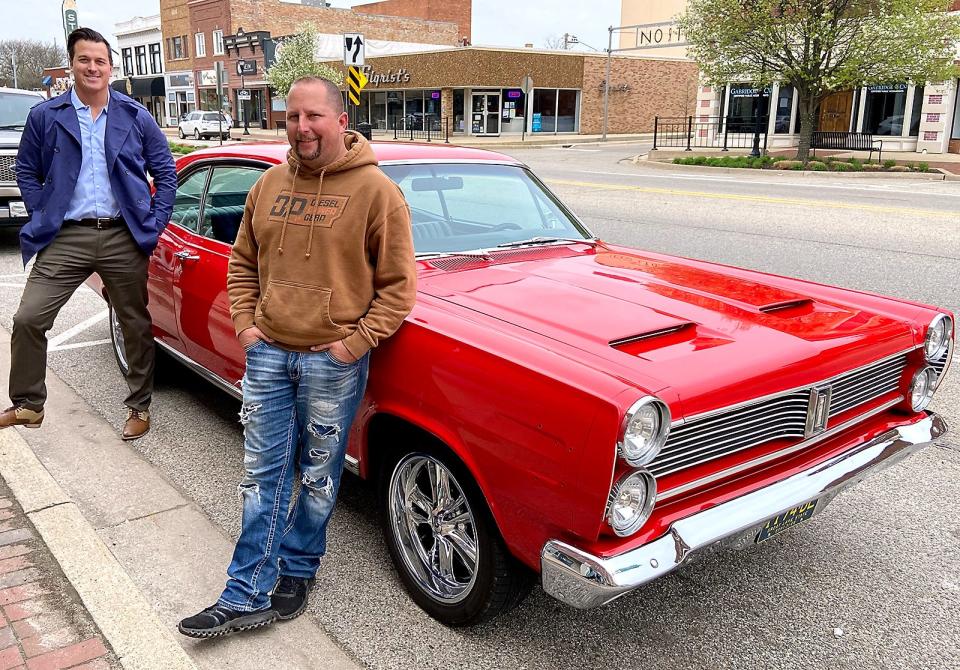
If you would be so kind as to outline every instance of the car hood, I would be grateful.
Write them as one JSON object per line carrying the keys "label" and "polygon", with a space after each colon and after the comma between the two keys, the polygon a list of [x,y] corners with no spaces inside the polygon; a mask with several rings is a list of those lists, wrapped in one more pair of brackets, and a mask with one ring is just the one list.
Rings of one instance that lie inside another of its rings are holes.
{"label": "car hood", "polygon": [[[687,260],[600,247],[585,253],[571,250],[563,257],[522,260],[453,272],[429,273],[420,280],[419,291],[521,328],[546,346],[573,347],[591,355],[585,359],[626,380],[641,380],[648,393],[670,386],[677,394],[687,416],[773,392],[806,385],[914,346],[914,334],[907,322],[853,305],[857,295],[795,282],[803,290],[779,288],[774,277]],[[824,293],[843,294],[845,299],[823,298]]]}
{"label": "car hood", "polygon": [[0,147],[18,147],[21,139],[22,131],[18,130],[0,129]]}

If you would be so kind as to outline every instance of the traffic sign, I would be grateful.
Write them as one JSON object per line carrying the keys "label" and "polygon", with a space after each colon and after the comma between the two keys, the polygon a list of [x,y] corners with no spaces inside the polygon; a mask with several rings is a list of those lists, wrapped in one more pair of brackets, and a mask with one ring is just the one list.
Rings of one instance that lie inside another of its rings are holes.
{"label": "traffic sign", "polygon": [[251,94],[248,89],[240,89],[237,93],[238,100],[251,100]]}
{"label": "traffic sign", "polygon": [[525,95],[529,95],[534,85],[532,77],[528,75],[524,77],[521,84],[521,88]]}
{"label": "traffic sign", "polygon": [[345,66],[364,66],[364,42],[363,35],[358,33],[348,33],[344,35],[344,57],[343,61]]}
{"label": "traffic sign", "polygon": [[351,66],[349,69],[347,78],[348,88],[347,92],[350,100],[354,105],[360,106],[360,92],[368,82],[368,78],[359,67]]}

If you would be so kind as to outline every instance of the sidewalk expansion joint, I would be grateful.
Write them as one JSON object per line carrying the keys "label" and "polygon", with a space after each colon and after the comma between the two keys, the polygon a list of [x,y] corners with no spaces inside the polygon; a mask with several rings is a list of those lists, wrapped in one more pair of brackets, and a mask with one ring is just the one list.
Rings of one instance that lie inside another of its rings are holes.
{"label": "sidewalk expansion joint", "polygon": [[154,511],[143,515],[126,519],[115,524],[102,526],[97,530],[107,530],[117,528],[125,524],[147,519],[156,516],[189,507],[193,505],[191,502],[186,502],[166,509]]}

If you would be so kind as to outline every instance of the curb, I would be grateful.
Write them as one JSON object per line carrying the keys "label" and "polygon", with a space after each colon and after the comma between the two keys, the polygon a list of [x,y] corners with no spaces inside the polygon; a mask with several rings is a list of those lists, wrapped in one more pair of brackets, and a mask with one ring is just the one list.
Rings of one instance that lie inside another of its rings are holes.
{"label": "curb", "polygon": [[728,168],[693,165],[682,165],[654,160],[648,160],[642,155],[627,159],[622,162],[664,171],[691,172],[698,174],[734,174],[748,177],[757,174],[767,177],[774,175],[782,175],[786,177],[794,177],[818,179],[823,178],[827,179],[842,178],[868,179],[943,181],[951,181],[960,180],[960,175],[945,174],[939,171],[935,173],[893,173],[871,172],[847,172],[776,170],[758,170],[742,168]]}
{"label": "curb", "polygon": [[151,607],[90,524],[41,463],[16,429],[0,430],[0,468],[14,496],[76,591],[94,622],[113,649],[123,667],[129,670],[197,670],[184,650],[165,629]]}

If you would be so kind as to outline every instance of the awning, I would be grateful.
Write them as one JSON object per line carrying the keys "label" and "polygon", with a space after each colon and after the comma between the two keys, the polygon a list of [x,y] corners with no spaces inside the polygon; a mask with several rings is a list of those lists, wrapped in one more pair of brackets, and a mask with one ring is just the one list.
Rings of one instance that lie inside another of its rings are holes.
{"label": "awning", "polygon": [[133,97],[165,97],[165,84],[163,75],[155,77],[137,77],[139,78],[128,77],[116,80],[111,83],[111,87],[120,92]]}

